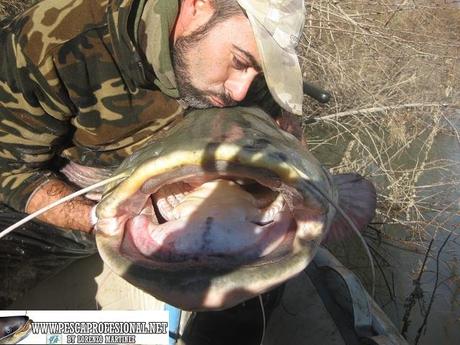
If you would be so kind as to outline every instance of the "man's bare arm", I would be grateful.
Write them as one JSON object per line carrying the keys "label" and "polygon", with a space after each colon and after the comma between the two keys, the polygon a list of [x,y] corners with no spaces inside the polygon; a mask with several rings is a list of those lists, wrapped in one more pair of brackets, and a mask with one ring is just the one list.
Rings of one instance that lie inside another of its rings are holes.
{"label": "man's bare arm", "polygon": [[[77,197],[77,198],[58,206],[46,212],[37,218],[43,221],[61,228],[86,232],[91,232],[93,227],[91,223],[91,210],[95,203],[83,197]],[[76,190],[64,182],[57,179],[52,179],[39,187],[31,196],[26,207],[26,212],[30,214],[49,204],[70,194]]]}

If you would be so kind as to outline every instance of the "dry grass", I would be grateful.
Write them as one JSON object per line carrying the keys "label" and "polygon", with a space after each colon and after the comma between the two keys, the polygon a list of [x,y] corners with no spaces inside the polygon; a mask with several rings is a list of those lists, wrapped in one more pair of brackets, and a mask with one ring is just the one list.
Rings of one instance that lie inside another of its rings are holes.
{"label": "dry grass", "polygon": [[[305,126],[310,148],[333,172],[357,171],[371,179],[378,188],[378,207],[376,221],[366,235],[381,273],[380,281],[390,300],[382,303],[399,304],[399,315],[393,319],[405,331],[409,330],[409,340],[415,344],[419,342],[426,329],[436,290],[443,284],[455,292],[458,288],[458,267],[452,268],[459,253],[458,247],[460,191],[460,1],[386,0],[361,1],[357,0],[309,0],[307,4],[308,14],[303,41],[300,48],[304,77],[330,91],[333,99],[325,106],[309,99],[305,100]],[[389,262],[386,253],[390,247],[421,254],[412,272],[393,271],[395,262]],[[366,280],[365,258],[346,248],[334,248],[343,259],[353,264]],[[407,281],[407,287],[414,281],[413,293],[405,291],[398,297],[393,284],[398,275]],[[430,305],[430,308],[418,310],[423,320],[414,314],[416,306]],[[452,297],[451,308],[455,309],[460,300]]]}
{"label": "dry grass", "polygon": [[[435,157],[432,151],[439,135],[452,135],[460,145],[458,126],[460,99],[460,4],[432,1],[386,0],[364,1],[309,0],[307,6],[309,13],[300,52],[305,77],[332,92],[332,100],[326,107],[308,99],[305,104],[307,119],[315,118],[319,123],[306,126],[311,149],[321,155],[332,149],[341,157],[341,161],[329,162],[334,172],[357,171],[372,178],[379,187],[379,221],[387,223],[398,223],[407,228],[411,241],[424,239],[427,220],[424,215],[428,212],[455,211],[456,204],[449,205],[441,203],[435,191],[446,187],[453,191],[459,188],[460,161],[444,157]],[[427,172],[436,176],[436,181],[421,186],[421,180]],[[346,140],[346,149],[333,145]]]}
{"label": "dry grass", "polygon": [[361,109],[386,107],[396,105],[433,103],[459,105],[459,74],[458,59],[460,51],[460,7],[440,1],[385,0],[361,1],[310,0],[307,5],[308,17],[301,51],[304,75],[307,79],[318,82],[326,88],[332,91],[334,101],[325,109],[314,104],[306,104],[306,113],[312,116]]}

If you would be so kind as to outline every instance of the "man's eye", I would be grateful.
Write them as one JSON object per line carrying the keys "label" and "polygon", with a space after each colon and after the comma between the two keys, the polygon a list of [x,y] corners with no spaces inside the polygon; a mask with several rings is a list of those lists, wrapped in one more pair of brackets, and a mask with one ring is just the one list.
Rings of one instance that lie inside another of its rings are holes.
{"label": "man's eye", "polygon": [[235,57],[233,57],[233,67],[238,70],[244,70],[250,67],[249,66],[247,63],[246,63],[242,61]]}

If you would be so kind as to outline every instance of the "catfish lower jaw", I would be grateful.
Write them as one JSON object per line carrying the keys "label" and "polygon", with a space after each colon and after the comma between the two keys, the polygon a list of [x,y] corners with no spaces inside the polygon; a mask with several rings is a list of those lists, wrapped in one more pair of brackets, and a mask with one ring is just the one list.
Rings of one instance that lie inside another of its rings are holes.
{"label": "catfish lower jaw", "polygon": [[131,233],[120,231],[114,236],[99,234],[98,245],[100,249],[100,253],[104,260],[115,272],[140,288],[161,300],[184,310],[201,311],[226,309],[270,290],[301,272],[310,260],[314,256],[327,223],[324,216],[310,215],[302,211],[302,217],[300,221],[292,221],[282,243],[268,255],[258,258],[239,255],[229,256],[219,256],[213,255],[186,257],[181,258],[177,256],[173,258],[164,257],[151,259],[145,256],[137,250],[132,240],[127,238]]}
{"label": "catfish lower jaw", "polygon": [[[290,249],[296,230],[296,223],[292,219],[290,212],[282,211],[275,217],[274,221],[264,225],[259,225],[248,222],[242,222],[240,227],[234,231],[230,229],[211,229],[219,226],[219,221],[209,216],[204,222],[202,231],[188,219],[172,221],[159,225],[154,225],[144,216],[138,216],[127,222],[121,247],[121,254],[133,261],[147,265],[158,265],[163,266],[169,264],[177,269],[181,263],[187,267],[192,266],[214,266],[219,265],[225,267],[256,264],[260,265],[261,260],[269,260],[283,251],[279,248]],[[176,227],[172,232],[164,229],[172,227]],[[231,232],[240,232],[237,235]]]}

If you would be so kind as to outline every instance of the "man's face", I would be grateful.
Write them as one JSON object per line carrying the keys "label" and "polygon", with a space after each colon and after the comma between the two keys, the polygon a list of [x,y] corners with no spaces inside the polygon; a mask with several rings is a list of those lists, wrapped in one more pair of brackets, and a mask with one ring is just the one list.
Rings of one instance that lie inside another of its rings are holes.
{"label": "man's face", "polygon": [[248,19],[242,15],[232,17],[216,25],[203,35],[198,30],[187,36],[179,37],[174,44],[173,53],[174,68],[181,98],[194,108],[222,107],[235,105],[244,99],[253,80],[261,71],[260,60],[253,32]]}

